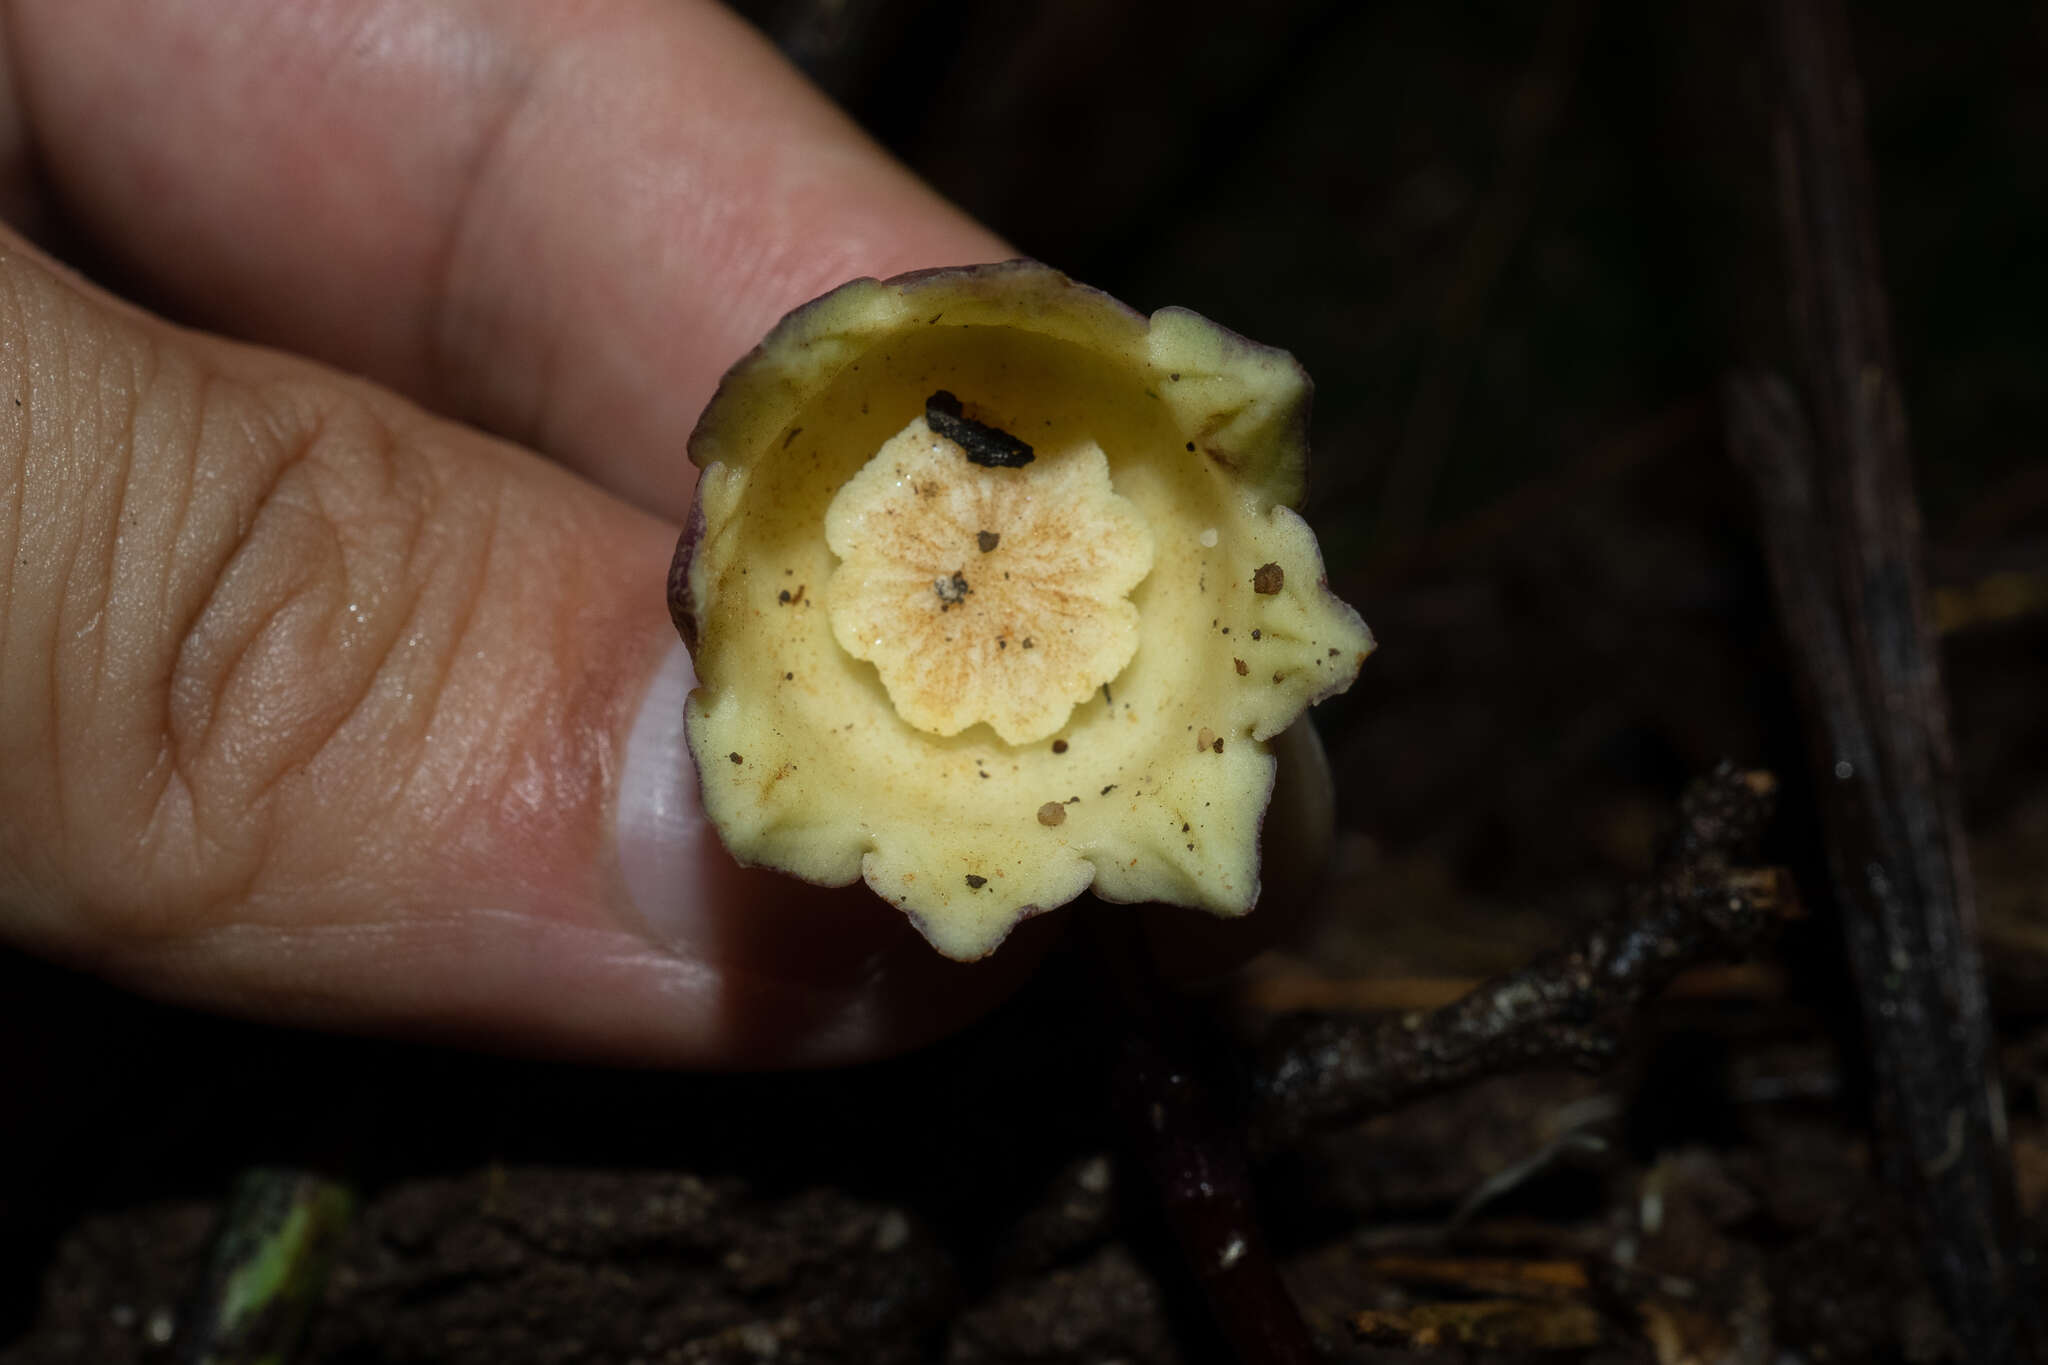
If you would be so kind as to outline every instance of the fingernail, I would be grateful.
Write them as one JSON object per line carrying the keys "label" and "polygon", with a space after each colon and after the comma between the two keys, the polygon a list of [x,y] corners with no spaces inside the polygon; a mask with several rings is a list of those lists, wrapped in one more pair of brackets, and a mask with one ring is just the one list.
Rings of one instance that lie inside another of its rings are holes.
{"label": "fingernail", "polygon": [[645,694],[628,739],[620,782],[616,824],[621,873],[631,899],[657,941],[674,943],[696,937],[703,909],[704,840],[714,837],[702,817],[695,790],[695,773],[685,740],[684,705],[696,679],[687,653],[679,641],[671,646]]}

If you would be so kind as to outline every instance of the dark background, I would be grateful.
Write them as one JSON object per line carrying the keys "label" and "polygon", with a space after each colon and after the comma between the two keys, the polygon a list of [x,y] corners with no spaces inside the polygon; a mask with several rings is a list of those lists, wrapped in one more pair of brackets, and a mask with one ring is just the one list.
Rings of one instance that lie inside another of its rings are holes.
{"label": "dark background", "polygon": [[[751,0],[739,7],[918,172],[1029,253],[1144,309],[1183,304],[1301,358],[1317,381],[1311,505],[1333,581],[1382,641],[1355,689],[1318,712],[1339,785],[1340,838],[1320,928],[1262,972],[1398,982],[1499,971],[1616,904],[1686,780],[1727,757],[1789,776],[1778,854],[1810,872],[1795,721],[1748,504],[1723,447],[1720,383],[1735,364],[1773,358],[1781,303],[1759,111],[1762,57],[1739,8],[1705,4],[1163,3],[968,6],[925,0]],[[1112,1198],[1074,1179],[1111,1138],[1087,966],[1063,958],[990,1022],[921,1056],[841,1076],[703,1079],[609,1073],[282,1032],[173,1012],[0,953],[0,1362],[155,1359],[150,1316],[175,1306],[231,1173],[257,1161],[329,1161],[356,1173],[371,1208],[316,1345],[318,1360],[746,1360],[760,1355],[745,1323],[793,1321],[781,1360],[1209,1360],[1216,1349],[1121,1166]],[[1855,8],[1881,231],[1944,644],[2026,1215],[2048,1187],[2039,1028],[2048,980],[2048,23],[2038,6],[1878,4]],[[1495,1087],[1412,1113],[1267,1178],[1276,1238],[1314,1315],[1380,1302],[1337,1252],[1382,1224],[1441,1218],[1482,1181],[1544,1147],[1559,1111],[1597,1099],[1621,1118],[1606,1155],[1537,1182],[1519,1213],[1565,1231],[1616,1227],[1647,1173],[1700,1150],[1760,1209],[1716,1227],[1727,1257],[1770,1285],[1773,1339],[1850,1358],[1940,1359],[1911,1312],[1925,1288],[1878,1248],[1908,1240],[1871,1183],[1853,1015],[1824,904],[1758,988],[1729,1005],[1653,1017],[1625,1080],[1604,1091],[1571,1077]],[[697,1213],[647,1225],[650,1192],[703,1176]],[[864,1239],[893,1212],[910,1219],[909,1248],[875,1258]],[[720,1259],[735,1244],[783,1270],[755,1283]],[[1769,1171],[1796,1171],[1814,1210],[1774,1186]],[[1619,1336],[1606,1360],[1653,1359]]]}

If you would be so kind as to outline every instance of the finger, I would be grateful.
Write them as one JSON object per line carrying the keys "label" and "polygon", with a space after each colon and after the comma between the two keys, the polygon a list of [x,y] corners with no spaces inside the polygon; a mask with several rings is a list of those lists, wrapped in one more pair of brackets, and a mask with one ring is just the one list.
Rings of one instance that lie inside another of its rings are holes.
{"label": "finger", "polygon": [[848,278],[1011,255],[887,158],[737,19],[709,0],[609,0],[571,7],[538,0],[318,0],[279,7],[268,0],[22,0],[12,7],[12,61],[40,161],[73,214],[188,317],[226,331],[291,347],[369,375],[438,409],[551,453],[654,514],[681,520],[692,482],[681,444],[721,372],[791,307]]}
{"label": "finger", "polygon": [[450,1036],[497,1045],[696,1065],[846,1060],[910,1046],[991,1004],[1029,965],[1029,949],[980,969],[948,964],[864,893],[824,893],[735,868],[703,826],[676,728],[642,717],[643,701],[670,713],[681,678],[661,592],[675,531],[546,463],[310,364],[173,331],[114,306],[0,241],[0,811],[0,934],[162,996],[311,1025]]}

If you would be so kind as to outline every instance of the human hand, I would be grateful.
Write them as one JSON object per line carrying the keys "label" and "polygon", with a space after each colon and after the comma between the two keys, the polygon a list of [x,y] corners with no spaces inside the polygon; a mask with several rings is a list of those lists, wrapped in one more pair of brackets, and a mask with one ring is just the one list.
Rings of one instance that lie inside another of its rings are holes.
{"label": "human hand", "polygon": [[23,0],[6,11],[0,199],[13,223],[88,241],[140,298],[212,334],[174,328],[71,276],[13,232],[0,234],[0,937],[166,998],[290,1022],[694,1066],[841,1061],[914,1046],[999,1000],[1035,963],[1042,925],[974,967],[948,963],[863,887],[829,892],[734,866],[700,816],[679,721],[691,673],[667,619],[662,586],[693,478],[682,441],[721,372],[785,310],[848,278],[1013,254],[894,165],[737,19],[702,0],[451,0],[445,3]]}

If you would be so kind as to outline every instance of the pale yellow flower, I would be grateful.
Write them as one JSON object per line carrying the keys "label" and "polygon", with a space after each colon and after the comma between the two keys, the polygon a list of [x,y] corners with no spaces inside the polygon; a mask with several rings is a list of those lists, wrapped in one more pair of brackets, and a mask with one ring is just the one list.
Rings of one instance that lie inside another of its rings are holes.
{"label": "pale yellow flower", "polygon": [[991,950],[1020,918],[1092,890],[1109,900],[1170,902],[1239,915],[1258,898],[1258,831],[1274,782],[1267,742],[1315,700],[1348,686],[1373,643],[1361,620],[1326,589],[1315,539],[1291,506],[1301,493],[1308,384],[1293,360],[1175,308],[1145,318],[1039,264],[1017,263],[851,283],[792,314],[728,375],[690,442],[703,475],[670,592],[700,679],[686,717],[706,809],[735,857],[834,886],[863,878],[950,956],[973,959]]}

